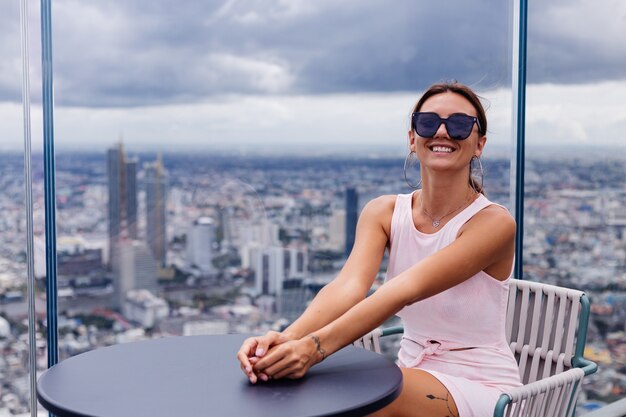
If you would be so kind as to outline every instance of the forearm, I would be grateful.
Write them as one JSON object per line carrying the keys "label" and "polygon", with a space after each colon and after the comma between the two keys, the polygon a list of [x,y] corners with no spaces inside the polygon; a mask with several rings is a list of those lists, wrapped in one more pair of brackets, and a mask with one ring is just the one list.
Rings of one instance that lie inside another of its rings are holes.
{"label": "forearm", "polygon": [[[354,340],[354,339],[381,324],[389,315],[393,314],[404,301],[397,297],[404,291],[394,283],[392,285],[386,284],[382,286],[371,296],[357,303],[336,319],[316,331],[307,333],[296,339],[292,339],[276,345],[254,365],[254,372],[273,378],[280,378],[285,377],[298,378],[304,375],[310,367]],[[305,325],[302,325],[298,331],[302,331]],[[322,294],[321,300],[326,301]],[[348,303],[342,303],[343,307]],[[251,382],[255,378],[251,376]],[[319,319],[319,315],[314,316]]]}
{"label": "forearm", "polygon": [[368,289],[356,282],[342,282],[336,279],[324,287],[311,302],[305,311],[296,321],[282,332],[291,339],[298,339],[320,329],[335,320],[346,312],[360,301],[364,299],[367,293]]}
{"label": "forearm", "polygon": [[383,285],[373,294],[355,305],[339,317],[314,333],[318,337],[326,355],[332,354],[382,324],[391,316],[396,313],[408,303],[407,292],[402,289],[402,280],[397,278]]}

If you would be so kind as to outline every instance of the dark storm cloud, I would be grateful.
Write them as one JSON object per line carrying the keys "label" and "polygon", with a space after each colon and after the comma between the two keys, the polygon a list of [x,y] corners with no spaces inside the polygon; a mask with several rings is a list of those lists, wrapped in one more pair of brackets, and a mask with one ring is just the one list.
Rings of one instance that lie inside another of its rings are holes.
{"label": "dark storm cloud", "polygon": [[[128,106],[197,101],[209,96],[227,94],[316,94],[321,93],[414,91],[438,80],[456,79],[481,88],[506,86],[510,84],[511,15],[510,2],[498,0],[452,1],[430,0],[400,0],[392,2],[369,0],[212,1],[196,0],[181,3],[169,0],[86,2],[59,0],[53,4],[56,99],[59,104],[86,106]],[[626,66],[626,51],[620,40],[626,25],[617,24],[608,31],[598,32],[592,22],[583,25],[571,20],[588,18],[594,0],[553,0],[547,4],[533,1],[529,22],[529,82],[575,83],[607,79],[623,79]],[[13,84],[4,80],[5,67],[0,66],[0,98],[15,95]]]}

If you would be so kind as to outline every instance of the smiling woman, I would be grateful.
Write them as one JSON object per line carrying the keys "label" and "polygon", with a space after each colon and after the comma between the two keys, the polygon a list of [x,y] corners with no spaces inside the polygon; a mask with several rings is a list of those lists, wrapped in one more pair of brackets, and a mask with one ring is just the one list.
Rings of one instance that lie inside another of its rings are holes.
{"label": "smiling woman", "polygon": [[[486,117],[479,99],[471,89],[457,82],[432,85],[413,108],[411,129],[408,134],[410,151],[420,159],[422,188],[410,194],[386,195],[370,201],[363,210],[359,219],[354,247],[338,276],[321,290],[303,314],[285,330],[247,339],[237,354],[242,369],[253,384],[260,380],[302,377],[311,367],[396,314],[402,318],[405,331],[398,358],[403,374],[403,390],[397,400],[374,415],[379,416],[415,416],[415,409],[430,417],[459,416],[467,417],[491,415],[502,391],[521,385],[517,365],[505,338],[504,319],[514,253],[515,222],[503,207],[492,203],[476,187],[470,175],[471,160],[480,156],[486,143]],[[389,255],[386,282],[367,298],[386,250]]]}

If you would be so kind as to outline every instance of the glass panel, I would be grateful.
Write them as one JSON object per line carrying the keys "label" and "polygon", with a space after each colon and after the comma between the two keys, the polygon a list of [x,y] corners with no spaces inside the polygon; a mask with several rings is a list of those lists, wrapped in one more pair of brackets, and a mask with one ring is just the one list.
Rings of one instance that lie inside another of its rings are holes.
{"label": "glass panel", "polygon": [[584,391],[578,404],[580,413],[624,396],[624,347],[624,315],[626,311],[623,279],[626,273],[625,230],[626,177],[625,164],[626,153],[620,128],[626,125],[626,82],[624,78],[624,59],[626,47],[622,41],[626,34],[623,18],[626,7],[622,2],[601,2],[548,0],[529,7],[528,76],[529,86],[527,96],[527,141],[524,274],[529,279],[582,289],[592,298],[592,313],[585,356],[599,363],[599,373],[585,378]]}
{"label": "glass panel", "polygon": [[[27,225],[26,218],[24,154],[24,114],[22,100],[22,88],[23,82],[22,65],[20,13],[20,1],[5,4],[0,19],[0,50],[3,58],[0,64],[0,211],[2,215],[0,222],[0,342],[0,415],[27,415],[30,411],[31,398],[29,360],[29,323],[27,281]],[[41,212],[43,190],[40,184],[33,187],[33,194],[35,215],[34,230],[43,231],[43,216]],[[46,368],[45,338],[39,326],[37,334],[37,357],[35,361],[38,370]],[[34,120],[32,137],[37,138],[41,136],[41,126],[35,126],[41,119],[35,93],[30,115]],[[35,152],[40,153],[32,158],[32,170],[34,178],[41,179],[41,151],[35,138],[33,146]],[[36,43],[38,36],[37,29],[30,27],[30,62],[38,55],[37,49],[32,47],[34,37]],[[41,289],[36,287],[35,302],[38,313],[46,312]],[[41,88],[35,79],[37,72],[33,69],[30,82],[32,91]],[[36,16],[31,12],[30,25],[37,22]]]}
{"label": "glass panel", "polygon": [[[511,10],[506,1],[490,5],[489,14],[462,2],[349,2],[203,2],[178,8],[158,2],[143,3],[123,1],[80,3],[61,0],[54,5],[58,222],[60,358],[108,344],[168,335],[234,332],[256,333],[281,328],[295,318],[321,286],[336,275],[343,262],[360,209],[375,196],[409,191],[402,174],[410,110],[423,89],[436,81],[457,79],[475,88],[485,99],[490,123],[485,158],[485,186],[491,199],[508,205],[511,120]],[[384,262],[377,285],[384,275]]]}

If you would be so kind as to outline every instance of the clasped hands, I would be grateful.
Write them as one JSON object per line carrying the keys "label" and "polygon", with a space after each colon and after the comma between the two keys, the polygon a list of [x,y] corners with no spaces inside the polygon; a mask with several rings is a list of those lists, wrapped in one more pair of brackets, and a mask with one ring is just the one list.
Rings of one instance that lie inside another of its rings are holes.
{"label": "clasped hands", "polygon": [[303,377],[310,367],[322,360],[323,356],[319,354],[314,340],[309,336],[297,339],[293,338],[288,335],[273,331],[271,331],[262,336],[251,337],[245,340],[237,354],[241,369],[253,384],[260,380],[265,381],[282,378],[297,379]]}

